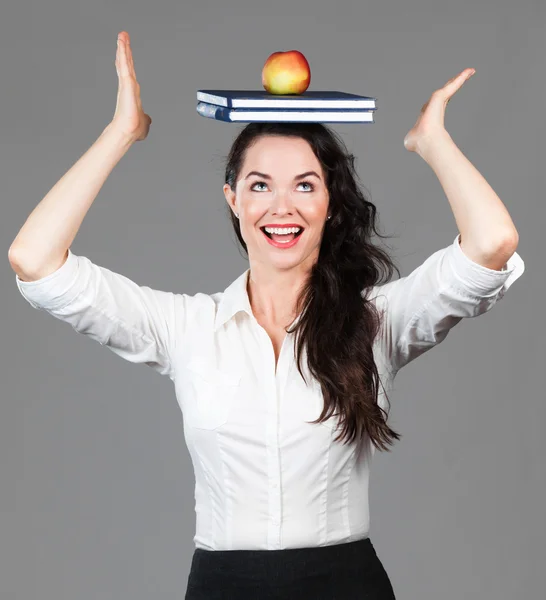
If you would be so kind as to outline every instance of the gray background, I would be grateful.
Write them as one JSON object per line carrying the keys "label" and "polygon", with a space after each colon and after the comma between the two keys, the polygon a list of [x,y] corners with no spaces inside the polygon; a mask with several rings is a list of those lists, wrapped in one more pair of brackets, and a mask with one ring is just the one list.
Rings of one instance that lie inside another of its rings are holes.
{"label": "gray background", "polygon": [[358,160],[358,172],[380,212],[382,231],[397,235],[388,242],[404,276],[435,251],[452,243],[457,231],[449,204],[433,171],[419,156],[404,149],[402,140],[432,92],[468,66],[477,71],[449,103],[445,124],[453,139],[502,197],[520,233],[519,251],[527,270],[491,313],[460,323],[443,343],[399,372],[392,395],[391,425],[404,436],[391,453],[376,454],[371,483],[371,538],[401,600],[480,598],[485,599],[543,598],[546,555],[545,494],[545,324],[538,311],[544,296],[545,151],[544,84],[546,5],[541,1],[382,1],[378,3],[289,1],[171,2],[34,0],[7,4],[0,17],[0,174],[2,193],[0,228],[5,258],[0,264],[2,287],[0,461],[0,596],[7,599],[114,599],[183,598],[193,547],[193,473],[183,438],[182,418],[170,380],[143,366],[132,365],[30,305],[20,296],[7,257],[9,246],[32,209],[96,139],[113,116],[118,85],[114,63],[118,30],[130,32],[144,109],[154,119],[147,139],[134,145],[109,177],[88,214],[71,249],[146,286],[186,293],[221,291],[248,266],[236,248],[222,192],[223,159],[241,126],[204,119],[195,112],[197,88],[261,88],[261,68],[272,51],[298,49],[309,59],[312,76],[310,89],[338,89],[377,96],[379,108],[375,125],[334,125]]}

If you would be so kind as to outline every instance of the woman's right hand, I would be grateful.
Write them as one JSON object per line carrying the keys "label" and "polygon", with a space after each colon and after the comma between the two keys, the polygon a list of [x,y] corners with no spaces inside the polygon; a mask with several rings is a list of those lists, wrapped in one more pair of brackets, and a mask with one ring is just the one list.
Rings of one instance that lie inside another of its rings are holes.
{"label": "woman's right hand", "polygon": [[136,78],[129,36],[127,32],[123,31],[118,34],[118,45],[115,63],[118,76],[118,90],[116,110],[111,125],[133,140],[138,141],[144,140],[148,134],[149,128],[152,121],[151,117],[143,112],[140,95],[140,86]]}

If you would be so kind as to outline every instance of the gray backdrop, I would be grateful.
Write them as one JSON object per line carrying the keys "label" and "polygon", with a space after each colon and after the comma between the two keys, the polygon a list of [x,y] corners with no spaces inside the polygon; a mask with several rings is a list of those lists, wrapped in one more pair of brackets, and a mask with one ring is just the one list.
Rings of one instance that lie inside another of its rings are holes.
{"label": "gray backdrop", "polygon": [[545,324],[538,311],[544,296],[545,153],[544,80],[546,5],[542,0],[509,1],[383,0],[377,3],[296,1],[165,2],[27,0],[3,6],[0,21],[0,174],[2,193],[0,226],[4,255],[0,270],[2,284],[0,462],[0,596],[10,600],[183,598],[194,545],[193,474],[183,438],[182,418],[170,380],[143,366],[129,363],[27,303],[19,294],[7,255],[9,246],[35,205],[90,146],[113,116],[118,85],[114,63],[118,30],[130,32],[144,108],[154,119],[147,139],[134,145],[111,174],[88,214],[71,249],[143,285],[185,293],[221,291],[248,266],[236,248],[222,191],[223,159],[240,126],[197,116],[195,90],[204,87],[261,89],[261,68],[272,51],[298,49],[308,57],[312,74],[310,89],[338,89],[377,96],[379,108],[375,125],[333,125],[358,158],[358,173],[379,208],[383,232],[397,234],[389,243],[404,276],[436,250],[451,244],[457,232],[450,206],[433,171],[419,156],[404,149],[402,140],[432,92],[468,66],[477,71],[449,103],[445,124],[453,139],[503,199],[521,236],[518,251],[527,265],[524,275],[490,313],[459,323],[444,342],[399,372],[392,395],[391,425],[405,436],[390,453],[376,454],[371,481],[371,538],[401,600],[480,598],[502,600],[543,598],[546,555],[545,494]]}

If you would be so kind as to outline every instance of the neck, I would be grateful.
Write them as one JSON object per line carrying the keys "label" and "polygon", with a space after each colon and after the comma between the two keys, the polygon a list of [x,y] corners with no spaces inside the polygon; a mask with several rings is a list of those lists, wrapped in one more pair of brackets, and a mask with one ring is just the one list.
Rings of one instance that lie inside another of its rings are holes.
{"label": "neck", "polygon": [[308,278],[310,272],[302,267],[285,270],[269,269],[262,268],[258,265],[252,265],[248,279],[247,290],[252,310],[256,317],[274,326],[288,326],[296,317],[296,303],[301,290]]}

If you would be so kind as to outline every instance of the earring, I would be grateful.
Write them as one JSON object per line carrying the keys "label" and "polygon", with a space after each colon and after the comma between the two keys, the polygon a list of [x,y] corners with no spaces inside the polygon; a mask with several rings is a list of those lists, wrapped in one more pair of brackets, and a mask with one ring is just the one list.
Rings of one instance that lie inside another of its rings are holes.
{"label": "earring", "polygon": [[238,219],[239,217],[239,213],[235,213],[235,215]]}
{"label": "earring", "polygon": [[329,215],[328,214],[327,219],[330,219],[331,217],[331,215]]}

